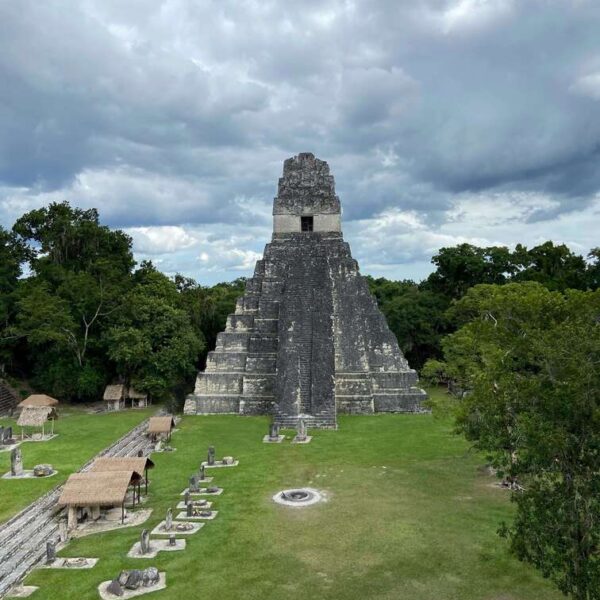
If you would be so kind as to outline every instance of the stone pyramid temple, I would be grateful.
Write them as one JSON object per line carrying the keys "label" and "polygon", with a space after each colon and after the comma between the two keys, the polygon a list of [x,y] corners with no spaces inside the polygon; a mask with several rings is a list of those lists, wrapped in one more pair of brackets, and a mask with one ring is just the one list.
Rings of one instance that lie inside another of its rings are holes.
{"label": "stone pyramid temple", "polygon": [[205,371],[199,373],[194,392],[186,399],[185,414],[234,413],[248,415],[271,414],[281,426],[294,427],[300,418],[310,427],[336,428],[336,413],[370,414],[380,412],[419,412],[426,392],[417,387],[417,374],[408,364],[375,301],[341,233],[341,209],[328,164],[308,152],[285,160],[273,208],[274,230],[271,243],[266,246],[263,258],[257,262],[254,274],[247,282],[245,293],[237,302],[235,313],[228,317],[226,331],[219,333],[215,350],[209,353]]}

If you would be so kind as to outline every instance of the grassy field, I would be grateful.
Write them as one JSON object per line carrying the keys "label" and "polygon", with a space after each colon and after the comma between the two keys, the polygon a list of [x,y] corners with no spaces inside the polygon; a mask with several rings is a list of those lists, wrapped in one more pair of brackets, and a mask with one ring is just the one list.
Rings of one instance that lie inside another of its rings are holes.
{"label": "grassy field", "polygon": [[[38,463],[51,463],[59,473],[51,478],[19,480],[0,480],[0,522],[4,521],[47,491],[63,481],[101,450],[108,446],[148,416],[157,411],[156,407],[139,410],[128,410],[117,413],[111,413],[92,415],[72,407],[59,407],[59,417],[55,425],[55,432],[60,435],[47,442],[26,442],[21,445],[24,469],[30,469]],[[10,452],[1,452],[0,457],[0,475],[10,471]],[[13,426],[15,437],[20,431],[14,420],[1,418],[0,425]]]}
{"label": "grassy field", "polygon": [[[102,560],[90,571],[37,570],[25,582],[42,587],[32,598],[89,600],[97,598],[96,586],[124,569],[154,565],[167,572],[168,589],[151,594],[152,599],[216,598],[220,600],[302,598],[318,599],[461,600],[549,600],[561,598],[535,571],[512,558],[496,532],[499,523],[512,515],[507,493],[493,485],[494,480],[483,473],[481,457],[469,451],[466,442],[452,434],[449,421],[426,415],[383,415],[371,417],[339,417],[339,431],[315,431],[310,445],[266,445],[260,441],[267,428],[268,418],[227,416],[185,417],[173,439],[177,452],[152,456],[157,468],[153,471],[149,504],[155,511],[145,527],[153,527],[178,500],[189,476],[205,456],[208,444],[216,444],[217,456],[233,455],[241,460],[237,468],[213,470],[215,484],[225,487],[225,493],[214,501],[220,515],[189,539],[184,552],[158,554],[156,559],[126,559],[126,552],[139,537],[142,526],[72,541],[60,555],[98,557]],[[308,485],[327,491],[329,502],[302,509],[291,509],[273,504],[272,494],[287,487]]]}

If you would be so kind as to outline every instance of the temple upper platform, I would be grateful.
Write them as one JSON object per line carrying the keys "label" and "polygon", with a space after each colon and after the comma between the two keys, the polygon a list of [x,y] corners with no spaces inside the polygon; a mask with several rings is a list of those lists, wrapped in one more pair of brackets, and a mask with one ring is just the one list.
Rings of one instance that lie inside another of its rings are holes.
{"label": "temple upper platform", "polygon": [[335,192],[335,182],[326,162],[318,159],[311,153],[301,153],[284,161],[283,176],[279,179],[278,188],[278,195],[274,198],[273,213],[274,222],[273,227],[274,233],[317,232],[341,232],[341,214],[340,201]]}

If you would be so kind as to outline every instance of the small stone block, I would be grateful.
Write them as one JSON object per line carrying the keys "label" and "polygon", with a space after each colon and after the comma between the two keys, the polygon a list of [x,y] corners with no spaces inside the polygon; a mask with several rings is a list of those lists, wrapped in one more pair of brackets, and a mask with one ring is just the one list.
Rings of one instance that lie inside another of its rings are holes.
{"label": "small stone block", "polygon": [[[157,536],[158,535],[169,535],[173,534],[180,535],[191,535],[197,533],[204,525],[204,523],[195,523],[176,521],[173,522],[173,530],[167,531],[161,528],[165,525],[165,521],[163,520],[152,530],[151,535]],[[190,530],[180,530],[176,527],[179,525],[192,526]]]}
{"label": "small stone block", "polygon": [[21,479],[42,479],[52,477],[58,473],[55,469],[51,474],[43,476],[38,476],[34,475],[34,470],[25,470],[19,475],[12,475],[10,471],[2,475],[2,479],[14,479],[12,480]]}
{"label": "small stone block", "polygon": [[39,589],[39,586],[31,586],[21,585],[13,588],[7,595],[8,598],[26,598],[30,596]]}
{"label": "small stone block", "polygon": [[239,465],[239,461],[234,459],[233,463],[229,464],[225,464],[221,461],[217,461],[214,465],[209,465],[205,460],[202,464],[206,469],[213,468],[217,468],[234,467]]}
{"label": "small stone block", "polygon": [[278,434],[277,439],[271,439],[269,435],[268,434],[263,437],[263,443],[280,443],[285,439],[285,435],[279,435]]}
{"label": "small stone block", "polygon": [[99,559],[97,558],[90,558],[79,557],[75,558],[56,558],[52,563],[43,565],[42,568],[55,569],[66,569],[70,570],[83,569],[90,569],[95,566]]}
{"label": "small stone block", "polygon": [[[211,502],[205,502],[207,503],[201,506],[197,506],[197,508],[204,509],[210,509],[213,503]],[[186,506],[185,502],[179,502],[176,507],[177,509],[181,510],[185,510]],[[193,500],[192,503],[193,505]]]}
{"label": "small stone block", "polygon": [[155,558],[158,553],[162,551],[175,551],[184,550],[186,547],[186,539],[175,539],[175,545],[171,544],[169,539],[158,539],[151,539],[150,544],[150,552],[143,554],[140,553],[140,542],[136,542],[132,547],[128,553],[127,556],[131,558]]}
{"label": "small stone block", "polygon": [[295,436],[291,443],[294,444],[308,444],[312,440],[312,436],[306,436],[306,438],[302,440],[298,440]]}
{"label": "small stone block", "polygon": [[187,513],[183,512],[179,513],[176,518],[182,520],[212,520],[217,517],[218,511],[210,511],[212,515],[208,516],[187,516]]}

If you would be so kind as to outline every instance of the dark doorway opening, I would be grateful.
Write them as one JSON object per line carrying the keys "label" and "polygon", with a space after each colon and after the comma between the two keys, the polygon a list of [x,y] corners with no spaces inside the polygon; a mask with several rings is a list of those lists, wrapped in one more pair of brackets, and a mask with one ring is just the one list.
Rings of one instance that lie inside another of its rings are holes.
{"label": "dark doorway opening", "polygon": [[313,216],[302,216],[301,219],[301,231],[304,232],[313,232],[314,220]]}

